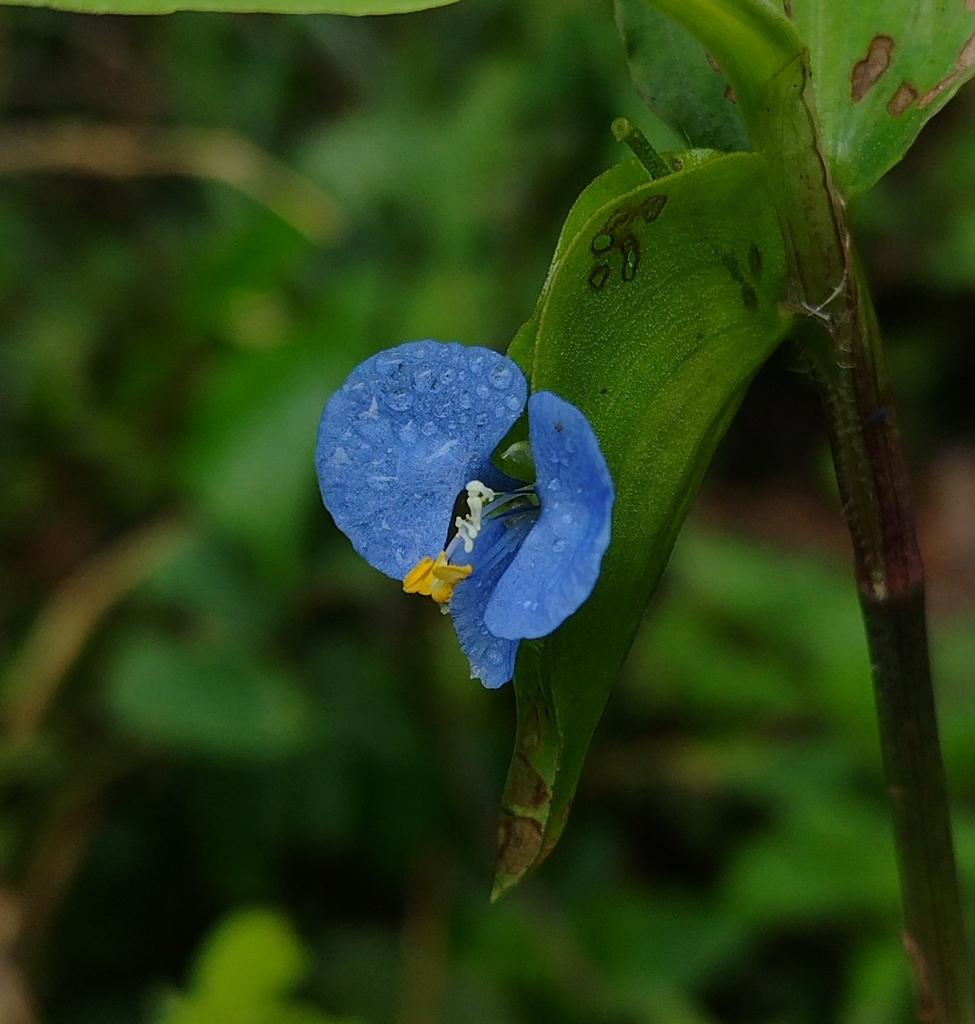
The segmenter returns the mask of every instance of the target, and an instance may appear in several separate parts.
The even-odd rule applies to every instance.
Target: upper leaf
[[[955,93],[975,72],[975,4],[961,0],[887,0],[883,3],[849,3],[844,0],[790,0],[791,16],[810,52],[815,102],[821,124],[822,146],[839,189],[848,197],[864,192],[901,159],[925,124]]]
[[[616,20],[623,42],[632,79],[643,100],[669,127],[691,147],[703,147],[725,151],[748,150],[749,142],[743,119],[726,76],[691,33],[669,17],[640,0],[616,0]]]
[[[21,5],[45,7],[90,14],[167,14],[182,10],[211,11],[230,13],[256,13],[261,12],[299,14],[325,13],[349,15],[375,15],[403,13],[449,5],[457,0],[27,0]],[[18,4],[20,0],[0,0],[0,3]]]
[[[785,326],[779,307],[785,275],[782,241],[767,188],[765,160],[754,154],[733,154],[686,166],[671,176],[653,182],[635,160],[618,165],[589,185],[570,212],[534,316],[518,334],[510,353],[528,373],[533,390],[548,389],[576,405],[590,418],[616,486],[612,538],[597,586],[586,603],[555,632],[535,646],[522,645],[515,678],[519,717],[516,746],[505,792],[495,895],[512,885],[555,844],[564,823],[589,741],[688,507],[718,442],[752,375],[775,348]]]
[[[725,149],[742,148],[733,133],[735,119],[715,66],[728,76],[754,148],[773,158],[770,149],[789,144],[791,129],[783,123],[804,116],[792,100],[811,100],[819,127],[819,146],[838,190],[848,198],[864,192],[902,158],[924,125],[975,72],[975,3],[964,0],[887,0],[883,3],[851,4],[842,0],[698,0],[617,0],[617,16],[635,85],[650,107],[678,133],[694,143]]]

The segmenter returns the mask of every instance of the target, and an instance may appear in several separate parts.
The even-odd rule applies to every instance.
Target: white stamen
[[[476,539],[481,531],[485,516],[502,508],[514,497],[520,495],[524,491],[516,491],[509,494],[499,494],[478,480],[472,480],[466,485],[468,512],[466,516],[456,516],[454,523],[456,533],[447,548],[446,553],[448,562],[462,543],[466,554],[471,554]]]

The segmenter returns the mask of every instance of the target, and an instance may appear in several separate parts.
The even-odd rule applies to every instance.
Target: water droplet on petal
[[[423,392],[433,390],[437,385],[437,378],[433,367],[421,365],[414,370],[413,381],[415,389],[419,392]]]
[[[559,553],[563,551],[566,546],[566,542],[562,539],[556,539],[552,544],[552,551],[555,553]]]
[[[392,489],[396,482],[396,477],[389,475],[382,475],[377,474],[366,476],[366,483],[371,489],[379,491],[387,491]]]
[[[492,369],[489,375],[492,385],[498,389],[504,389],[510,386],[512,379],[512,372],[509,366],[503,364],[499,364]]]
[[[470,393],[465,391],[459,394],[457,400],[459,407],[465,410],[470,408],[472,404],[472,399]]]
[[[438,431],[437,425],[432,421],[425,421],[420,428],[421,433],[425,436],[429,437],[437,433]]]
[[[393,410],[399,412],[405,411],[411,407],[413,403],[413,396],[407,389],[398,389],[387,394],[386,399],[387,405]]]

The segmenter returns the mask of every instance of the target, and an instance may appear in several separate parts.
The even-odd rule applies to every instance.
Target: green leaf
[[[708,119],[720,118],[723,110],[715,95],[716,84],[705,72],[709,53],[731,80],[755,149],[773,157],[770,147],[790,149],[789,135],[802,136],[801,110],[789,102],[811,83],[812,107],[820,128],[820,146],[838,190],[848,198],[866,191],[904,155],[923,126],[975,72],[975,5],[959,0],[886,0],[881,4],[850,4],[843,0],[785,0],[784,9],[768,0],[643,0],[655,10],[650,20],[638,12],[641,0],[617,0],[619,22],[637,88],[654,96],[651,107],[677,131],[700,144]],[[685,94],[674,96],[677,81]]]
[[[648,107],[690,146],[711,148],[725,151],[748,150],[748,136],[740,110],[735,102],[727,79],[692,34],[670,18],[639,0],[616,0],[616,18],[634,85]]]
[[[511,352],[527,372],[533,389],[550,389],[576,404],[587,414],[603,447],[616,487],[612,542],[593,596],[561,628],[538,644],[522,644],[515,679],[518,713],[516,744],[504,796],[494,896],[501,894],[548,854],[563,828],[589,741],[700,480],[750,378],[774,349],[786,325],[779,308],[785,274],[782,240],[767,188],[765,160],[754,154],[729,154],[704,161],[689,159],[676,174],[652,182],[636,160],[620,164],[589,185],[570,212],[535,313],[513,342]]]
[[[928,119],[936,113],[975,72],[975,5],[959,0],[887,0],[883,3],[849,3],[844,0],[791,0],[792,17],[810,52],[816,106],[821,123],[823,148],[839,189],[848,197],[864,192],[902,158]]]
[[[22,6],[45,7],[90,14],[157,15],[186,10],[243,13],[265,12],[272,13],[305,14],[325,13],[360,16],[404,13],[449,5],[457,0],[52,0],[46,3],[27,0]],[[11,0],[0,0],[9,4]]]
[[[781,111],[791,100],[797,71],[801,71],[803,45],[794,27],[772,0],[645,0],[653,8],[670,16],[702,43],[732,83],[744,122],[756,150],[767,151],[769,127],[777,121]],[[783,140],[776,138],[772,144],[782,148]]]
[[[275,758],[289,754],[306,742],[310,714],[308,704],[290,678],[276,670],[259,666],[247,654],[185,644],[159,635],[145,634],[133,637],[120,650],[108,671],[106,700],[111,714],[122,729],[138,738],[184,752],[226,757]]]

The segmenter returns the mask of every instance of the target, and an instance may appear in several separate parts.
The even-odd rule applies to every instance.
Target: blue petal
[[[318,430],[316,464],[323,501],[340,529],[349,537],[357,551],[375,568],[399,580],[425,556],[433,557],[443,548],[455,500],[467,482],[476,476],[524,408],[527,389],[523,374],[512,360],[489,349],[427,340],[407,343],[378,353],[357,366],[326,404]]]
[[[470,557],[473,573],[455,587],[450,603],[450,610],[461,647],[470,661],[472,678],[479,678],[485,687],[498,688],[513,677],[518,640],[501,639],[490,632],[484,622],[484,612],[499,580],[508,568],[532,526],[535,517],[533,513],[513,520],[485,520]],[[460,561],[464,556],[458,555],[453,561]]]
[[[528,400],[531,445],[537,472],[536,488],[540,502],[539,519],[499,582],[484,614],[487,627],[496,636],[509,639],[534,638],[549,634],[578,608],[591,593],[599,573],[602,557],[609,543],[614,490],[610,474],[591,426],[579,409],[550,392],[538,392]]]

